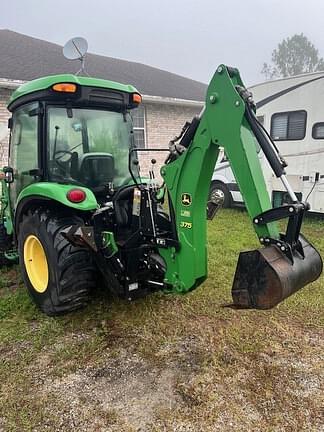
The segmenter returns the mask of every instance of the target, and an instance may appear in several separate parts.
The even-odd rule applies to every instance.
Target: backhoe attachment
[[[167,265],[165,281],[175,292],[186,292],[198,286],[205,280],[207,272],[206,235],[206,225],[201,215],[205,215],[207,199],[210,182],[220,146],[224,148],[258,238],[263,247],[254,251],[242,252],[239,257],[232,288],[233,305],[238,308],[248,308],[267,309],[273,307],[292,294],[319,277],[322,271],[322,260],[315,248],[310,244],[300,232],[304,214],[309,208],[308,204],[299,202],[285,175],[286,164],[271,138],[255,116],[255,106],[250,92],[244,87],[237,69],[220,64],[208,88],[205,107],[199,116],[183,131],[181,141],[170,143],[170,156],[161,170],[174,210],[180,247],[176,250],[159,250]],[[291,204],[277,208],[272,207],[261,167],[258,148],[260,148],[277,178],[281,180],[291,199]],[[276,222],[283,219],[288,220],[285,234],[280,234]]]

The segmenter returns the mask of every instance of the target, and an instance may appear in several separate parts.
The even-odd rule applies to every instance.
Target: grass
[[[238,311],[223,306],[231,302],[230,291],[239,250],[259,247],[245,212],[237,210],[222,210],[213,222],[208,223],[209,278],[200,288],[185,296],[156,294],[132,303],[115,300],[99,289],[92,302],[85,310],[55,319],[44,316],[32,304],[22,284],[17,268],[2,271],[0,277],[0,384],[0,430],[11,431],[135,431],[140,429],[146,431],[321,431],[321,386],[323,382],[323,314],[324,298],[322,277],[270,311]],[[324,254],[324,220],[308,219],[304,225],[304,233]]]

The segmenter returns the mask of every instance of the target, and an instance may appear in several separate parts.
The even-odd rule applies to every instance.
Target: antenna
[[[70,60],[80,60],[81,64],[81,69],[75,74],[77,75],[86,73],[88,75],[85,71],[85,56],[87,52],[88,48],[88,45],[87,40],[81,37],[74,37],[68,41],[64,46],[63,49],[63,53],[64,57]]]

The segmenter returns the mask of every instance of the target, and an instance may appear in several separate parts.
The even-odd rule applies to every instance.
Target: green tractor
[[[262,247],[258,250],[240,253],[232,290],[234,306],[242,308],[270,308],[321,275],[322,261],[317,251],[300,233],[303,216],[309,206],[297,200],[285,177],[285,164],[270,138],[257,120],[251,95],[244,86],[237,69],[220,65],[209,85],[204,110],[184,127],[179,137],[170,142],[167,158],[160,170],[163,181],[158,186],[152,170],[147,178],[142,178],[139,163],[139,149],[135,147],[131,113],[141,102],[141,96],[134,87],[104,80],[69,74],[45,77],[24,84],[13,93],[9,102],[10,153],[8,166],[3,168],[0,231],[0,252],[2,266],[18,258],[24,281],[32,298],[42,311],[51,316],[74,310],[86,304],[100,273],[109,289],[120,297],[134,299],[159,290],[171,293],[186,293],[201,285],[207,276],[206,213],[213,216],[218,204],[208,200],[210,182],[220,146],[225,149]],[[256,140],[260,146],[278,178],[282,180],[291,198],[291,204],[278,208],[272,208],[256,150]],[[286,233],[279,233],[276,221],[284,218],[288,220]]]

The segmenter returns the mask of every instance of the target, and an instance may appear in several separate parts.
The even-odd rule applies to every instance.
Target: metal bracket
[[[168,248],[173,247],[177,250],[181,249],[180,248],[180,245],[178,241],[170,238],[164,237],[156,237],[153,242],[160,248]]]
[[[293,264],[293,252],[296,251],[304,258],[303,248],[300,242],[299,238],[303,217],[306,211],[309,210],[309,203],[292,203],[292,204],[268,210],[260,214],[253,219],[253,223],[256,225],[264,225],[270,222],[288,218],[288,222],[285,234],[281,234],[281,239],[273,239],[269,237],[260,237],[260,243],[267,245],[276,245],[289,259]]]
[[[291,261],[292,265],[294,261],[293,256],[292,246],[283,240],[273,239],[268,237],[262,238],[261,236],[260,241],[260,242],[266,246],[274,245],[275,246],[279,248],[281,252],[287,256],[287,258]]]
[[[253,219],[253,223],[257,225],[264,225],[271,222],[294,216],[299,213],[309,209],[308,203],[292,203],[292,204],[279,207],[273,208],[262,213],[258,215]]]
[[[71,225],[60,232],[71,244],[78,246],[85,247],[87,246],[95,252],[98,252],[98,249],[94,239],[94,231],[92,227],[83,226],[77,225]]]

